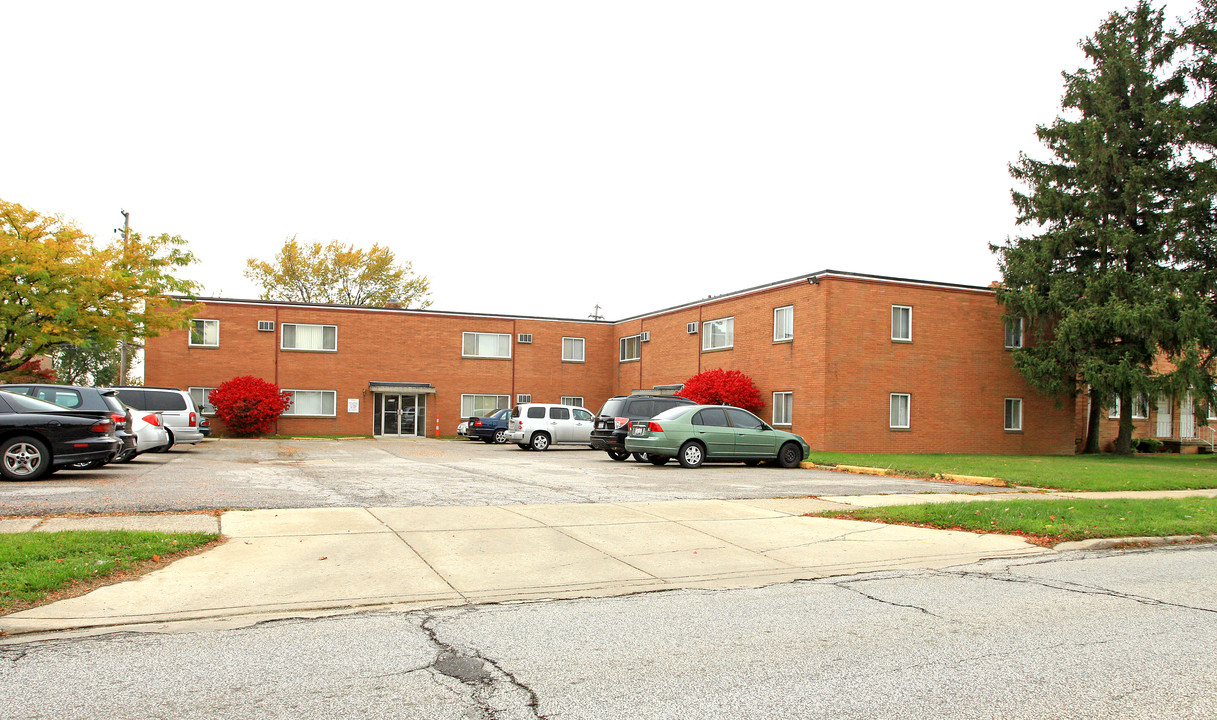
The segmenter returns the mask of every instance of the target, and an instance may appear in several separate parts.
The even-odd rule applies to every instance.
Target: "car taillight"
[[[124,425],[126,421],[126,417],[125,414],[111,413],[111,419],[115,426]]]
[[[662,427],[656,422],[651,421],[647,423],[647,428],[649,432],[658,433],[662,433],[663,431]]]
[[[615,429],[619,430],[624,427],[627,431],[630,426],[630,422],[629,418],[623,417],[617,417],[613,419],[615,424]]]
[[[147,423],[154,426],[158,427],[162,426],[160,420],[155,414],[150,414],[145,416],[144,416],[143,420]]]
[[[197,418],[196,413],[192,412],[189,415],[189,427],[195,427],[197,423]]]
[[[90,429],[93,432],[102,433],[106,433],[110,432],[114,429],[115,425],[114,421],[111,419],[105,419],[107,420],[102,420],[94,424]]]
[[[474,423],[475,428],[476,427],[481,427],[483,424],[481,420],[482,419],[476,419]]]

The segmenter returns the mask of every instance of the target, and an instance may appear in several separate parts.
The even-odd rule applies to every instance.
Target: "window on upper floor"
[[[463,332],[462,356],[470,358],[499,358],[506,359],[511,357],[511,334],[495,333]]]
[[[1005,320],[1005,329],[1004,346],[1008,349],[1014,349],[1023,347],[1023,340],[1024,322],[1023,318],[1009,318]]]
[[[620,339],[620,347],[619,360],[623,362],[628,361],[640,360],[641,335],[627,336]]]
[[[320,351],[327,352],[336,351],[336,337],[337,327],[333,325],[282,323],[281,349],[286,350]]]
[[[912,338],[912,306],[891,305],[891,339],[894,341],[911,342]]]
[[[336,391],[328,390],[285,390],[292,398],[292,403],[283,414],[284,417],[299,416],[309,416],[332,417],[336,415]]]
[[[189,337],[189,346],[196,347],[218,347],[219,343],[219,330],[220,324],[219,320],[205,319],[196,319],[191,321]]]
[[[585,339],[577,337],[563,337],[562,360],[566,362],[583,362],[585,358]]]
[[[793,339],[793,306],[787,306],[774,309],[774,327],[773,338],[775,342],[789,340]]]
[[[704,322],[702,326],[703,350],[713,350],[729,348],[733,347],[734,325],[734,317],[727,317]]]

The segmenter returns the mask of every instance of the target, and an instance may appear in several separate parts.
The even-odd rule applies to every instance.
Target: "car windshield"
[[[697,407],[695,406],[678,406],[664,411],[653,418],[655,420],[672,420],[681,417]]]
[[[5,391],[0,391],[9,405],[19,412],[31,413],[60,412],[68,408],[46,401]]]

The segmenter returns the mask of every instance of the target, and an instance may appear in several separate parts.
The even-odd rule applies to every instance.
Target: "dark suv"
[[[622,461],[631,455],[625,448],[624,442],[633,422],[646,421],[671,408],[683,405],[696,405],[694,401],[686,398],[672,395],[634,395],[612,397],[606,401],[595,420],[590,440],[591,448],[606,451],[613,460]],[[635,460],[641,462],[646,459],[643,453],[634,453]]]
[[[132,430],[131,414],[112,390],[100,389],[91,387],[47,384],[14,384],[0,386],[3,390],[32,397],[74,410],[111,418],[115,425],[115,435],[122,443],[115,456],[120,460],[134,456],[136,449],[136,437]],[[90,469],[105,465],[111,458],[73,464],[74,468]]]

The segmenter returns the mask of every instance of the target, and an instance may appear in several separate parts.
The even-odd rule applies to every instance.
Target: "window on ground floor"
[[[336,405],[336,391],[330,390],[284,390],[292,396],[292,402],[287,411],[283,413],[283,417],[296,416],[309,416],[332,417],[336,415],[335,409]]]
[[[496,410],[510,407],[510,395],[476,394],[461,394],[461,417],[465,418],[472,417],[487,417]]]
[[[210,393],[216,388],[208,387],[189,387],[188,390],[195,405],[201,414],[208,415],[214,414],[215,409],[210,402]]]
[[[1150,404],[1148,395],[1143,393],[1133,394],[1132,419],[1147,419],[1149,416]],[[1121,403],[1119,393],[1113,393],[1109,399],[1108,415],[1109,419],[1116,419],[1120,417],[1121,411]]]
[[[792,424],[792,392],[774,392],[772,405],[773,409],[772,423],[776,426],[781,425],[788,426]]]
[[[584,398],[581,396],[561,396],[559,404],[576,407],[582,407],[584,404]]]
[[[911,398],[910,394],[904,393],[890,393],[890,414],[889,427],[893,429],[910,429],[910,412]]]
[[[1022,398],[1005,398],[1004,429],[1008,431],[1022,431]]]

